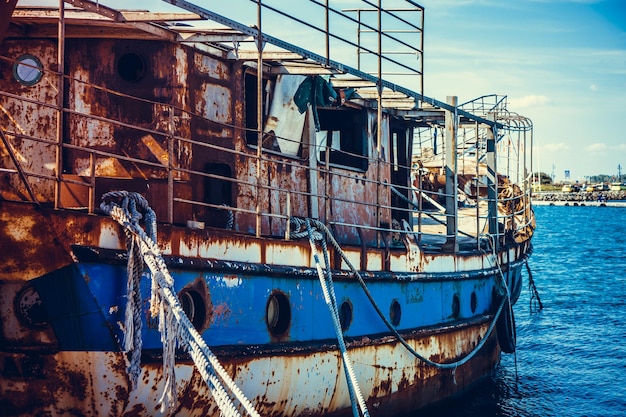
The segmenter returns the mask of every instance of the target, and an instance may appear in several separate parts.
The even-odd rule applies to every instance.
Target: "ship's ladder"
[[[228,374],[187,317],[173,288],[174,279],[169,272],[156,241],[156,216],[144,197],[137,193],[124,191],[115,191],[104,194],[102,198],[101,208],[122,226],[125,232],[128,255],[128,273],[127,292],[128,296],[124,329],[125,333],[124,347],[130,356],[129,373],[132,387],[136,387],[140,372],[142,307],[139,291],[139,282],[144,270],[144,262],[148,267],[152,280],[152,289],[150,311],[152,317],[158,317],[163,347],[163,373],[165,377],[164,391],[160,400],[161,412],[174,410],[177,406],[176,385],[174,370],[176,341],[188,352],[200,374],[207,385],[223,416],[242,416],[232,397],[234,397],[250,416],[261,417]],[[145,232],[138,222],[143,218],[146,228]]]

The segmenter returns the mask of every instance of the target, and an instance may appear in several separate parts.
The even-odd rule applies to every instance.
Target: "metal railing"
[[[210,119],[189,109],[141,98],[44,69],[49,80],[62,79],[65,86],[114,97],[128,107],[143,105],[161,109],[165,116],[152,126],[132,124],[108,114],[94,114],[65,106],[59,111],[57,97],[51,96],[47,102],[0,90],[3,146],[11,153],[16,150],[15,141],[24,141],[36,146],[60,146],[61,154],[72,154],[58,165],[64,170],[37,170],[15,156],[11,159],[15,170],[7,166],[2,169],[17,189],[24,188],[29,199],[40,204],[54,203],[58,208],[85,208],[90,214],[97,210],[96,196],[109,190],[98,190],[99,179],[106,177],[122,179],[138,178],[167,184],[167,202],[164,220],[172,224],[182,218],[176,214],[188,207],[205,208],[280,220],[286,236],[292,199],[309,205],[314,200],[321,206],[329,203],[327,195],[307,189],[298,189],[259,180],[258,176],[205,172],[184,163],[180,155],[194,147],[197,152],[211,152],[227,155],[231,158],[246,158],[270,171],[278,166],[301,170],[314,177],[329,176],[357,181],[375,189],[382,198],[375,201],[356,200],[339,196],[331,197],[338,204],[351,204],[363,211],[388,210],[398,214],[410,224],[412,230],[405,230],[402,225],[358,224],[320,214],[328,224],[373,231],[380,235],[400,234],[424,244],[428,237],[458,239],[462,237],[472,240],[479,249],[485,240],[502,241],[506,233],[518,233],[531,225],[529,175],[524,169],[528,152],[532,145],[532,122],[506,110],[506,98],[488,95],[460,106],[476,114],[476,119],[458,124],[460,138],[455,151],[460,162],[471,161],[474,173],[457,171],[457,175],[468,175],[476,193],[461,192],[466,198],[466,209],[457,213],[457,218],[470,218],[473,228],[465,228],[465,222],[461,222],[454,236],[447,234],[445,227],[450,215],[428,207],[452,197],[437,189],[424,187],[423,175],[436,171],[437,165],[427,169],[412,162],[405,165],[366,155],[345,153],[347,157],[367,159],[369,166],[387,170],[400,169],[414,174],[413,185],[391,184],[378,178],[366,178],[357,171],[349,169],[339,169],[321,161],[315,166],[309,166],[305,159],[248,146],[244,148],[191,138],[175,126],[183,124],[202,123],[214,126],[245,142],[246,127]],[[45,109],[67,125],[98,125],[102,131],[123,131],[134,137],[151,137],[163,151],[160,158],[133,153],[133,149],[91,146],[88,138],[64,136],[50,127],[44,136],[22,130],[3,105],[9,102]],[[519,190],[509,197],[496,197],[495,203],[504,206],[517,202],[513,211],[498,213],[484,211],[484,207],[490,203],[489,197],[480,194],[489,186],[483,179],[482,171],[487,149],[487,132],[495,126],[481,124],[477,120],[493,120],[503,128],[497,130],[497,142],[508,152],[496,152],[497,166],[505,168],[500,176],[521,185]],[[263,195],[278,194],[277,201],[287,201],[287,210],[259,210],[256,202],[243,206],[206,201],[192,194],[176,195],[176,187],[193,178],[201,181],[215,181],[259,199]],[[437,160],[442,168],[445,162],[443,148],[444,127],[433,123],[415,128],[413,153],[419,154],[419,164]],[[88,199],[77,198],[74,205],[61,200],[53,201],[52,195],[63,195],[63,189],[87,189]],[[322,32],[328,44],[332,38],[356,47],[359,53],[364,51],[364,46],[331,34],[328,26],[321,29],[303,25]],[[506,228],[502,231],[486,229],[487,216],[495,217]],[[107,171],[106,160],[127,167],[128,172]],[[340,13],[317,1],[311,0],[315,7],[322,7],[327,16]],[[376,30],[357,19],[347,19],[358,24],[359,30]],[[319,144],[309,143],[309,152],[317,153],[321,148]],[[284,15],[265,2],[259,3],[264,9]],[[388,59],[380,48],[370,51],[382,59]],[[44,180],[48,185],[31,186],[32,179]],[[399,193],[408,201],[394,200],[393,193]],[[70,166],[71,162],[82,161],[80,167]],[[374,7],[378,14],[391,12]],[[251,130],[261,137],[262,129]],[[0,57],[7,62],[13,63],[10,57]],[[418,6],[410,1],[413,13]],[[383,73],[379,61],[377,73]],[[419,31],[421,26],[415,25],[412,30]],[[437,231],[427,221],[435,224]],[[64,138],[60,144],[57,137]]]

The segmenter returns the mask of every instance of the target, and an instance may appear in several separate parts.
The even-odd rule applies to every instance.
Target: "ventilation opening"
[[[144,58],[138,54],[134,53],[126,53],[119,58],[117,67],[118,73],[123,80],[130,83],[134,83],[140,80],[144,77],[146,69],[146,64]]]
[[[266,308],[266,324],[271,334],[276,337],[284,336],[287,332],[291,323],[291,315],[289,298],[284,292],[276,291],[269,296]]]

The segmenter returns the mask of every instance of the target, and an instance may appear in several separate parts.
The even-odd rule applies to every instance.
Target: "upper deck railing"
[[[249,158],[256,158],[249,153],[181,136],[171,129],[173,123],[164,125],[160,130],[130,125],[123,121],[64,106],[58,114],[59,118],[70,116],[95,121],[107,125],[136,130],[149,135],[167,137],[169,157],[160,162],[141,158],[131,152],[116,153],[55,141],[56,134],[46,137],[38,137],[21,130],[19,125],[11,122],[11,115],[4,112],[2,144],[8,150],[13,148],[11,141],[20,140],[45,146],[60,146],[60,154],[69,151],[84,155],[90,163],[79,176],[68,176],[59,171],[44,174],[33,172],[24,166],[15,154],[11,158],[14,169],[7,166],[2,171],[19,177],[29,191],[29,199],[38,202],[37,191],[28,185],[35,179],[54,181],[58,189],[82,187],[89,190],[88,203],[85,207],[90,213],[97,209],[97,173],[96,160],[100,157],[107,157],[134,164],[138,171],[149,170],[162,173],[154,175],[167,181],[168,202],[167,217],[160,220],[172,222],[176,211],[186,206],[205,207],[231,213],[245,213],[281,219],[287,229],[289,214],[259,213],[253,208],[230,207],[173,195],[173,184],[181,177],[205,178],[288,196],[297,194],[306,199],[322,201],[327,197],[319,193],[295,191],[287,187],[279,187],[239,178],[193,170],[176,165],[172,144],[176,142]],[[502,100],[497,100],[497,106],[473,102],[470,109],[476,116],[457,127],[459,139],[456,152],[459,156],[460,175],[472,174],[472,181],[463,192],[465,210],[458,212],[459,218],[468,217],[469,221],[460,221],[457,234],[474,241],[476,248],[481,248],[481,242],[491,233],[495,233],[490,239],[500,239],[500,232],[486,230],[487,216],[486,206],[488,197],[480,193],[488,186],[481,171],[487,148],[487,133],[494,125],[504,152],[497,152],[502,177],[520,184],[520,192],[514,192],[507,196],[500,194],[499,203],[506,206],[511,201],[513,209],[500,215],[499,219],[511,231],[524,230],[532,221],[528,209],[530,203],[528,174],[523,169],[528,148],[532,145],[532,125],[526,119],[507,112]],[[382,233],[415,234],[421,245],[450,237],[445,232],[446,215],[434,204],[448,197],[444,192],[423,186],[424,175],[435,171],[436,164],[429,170],[423,163],[437,160],[437,156],[446,154],[442,147],[443,126],[433,122],[427,127],[416,129],[416,135],[423,135],[424,141],[418,141],[421,167],[403,165],[399,167],[415,173],[413,184],[409,187],[393,186],[382,181],[372,184],[389,194],[398,193],[409,197],[410,203],[403,207],[370,201],[349,201],[369,210],[380,208],[401,211],[416,217],[416,222],[410,231],[396,225],[381,226],[354,224],[328,219],[331,224],[367,229]],[[130,107],[139,102],[167,108],[170,115],[181,114],[186,118],[207,121],[205,116],[188,109],[144,99],[77,79],[64,76],[64,84],[85,84],[81,88],[98,90],[103,94],[122,97]],[[58,104],[53,96],[47,101],[28,99],[6,91],[0,91],[0,104],[7,100],[20,101],[25,111],[42,107],[58,111]],[[285,158],[270,152],[261,152],[255,157],[263,164],[277,164],[297,167],[303,164],[296,158]],[[332,172],[334,176],[366,181],[358,173],[347,170],[333,170],[329,164],[306,168],[325,174]],[[46,76],[56,78],[61,77],[58,73],[45,68]],[[519,129],[497,129],[497,122],[502,126],[520,126]],[[390,169],[394,169],[389,162],[370,159],[371,163],[387,164]],[[457,114],[462,114],[459,108],[445,104]],[[330,9],[313,1],[327,13],[331,13]],[[223,124],[224,128],[233,129],[242,127]],[[482,120],[490,122],[486,127]],[[323,31],[324,36],[328,37],[327,31]],[[332,62],[329,55],[326,62]]]

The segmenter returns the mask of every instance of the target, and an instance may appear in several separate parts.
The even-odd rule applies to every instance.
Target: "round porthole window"
[[[276,337],[282,336],[286,333],[290,326],[291,318],[290,303],[286,294],[280,291],[276,291],[270,295],[266,307],[266,324],[271,334]]]
[[[393,326],[397,326],[400,324],[401,316],[401,306],[398,300],[393,300],[390,306],[390,319],[391,323]]]
[[[475,313],[477,308],[477,296],[475,292],[472,292],[471,295],[470,301],[470,305],[472,313]]]
[[[341,305],[339,311],[339,315],[340,323],[342,331],[346,331],[349,327],[352,321],[353,317],[353,308],[350,302],[346,300]]]
[[[44,326],[44,325],[48,324],[48,316],[38,293],[32,286],[28,285],[19,291],[15,300],[15,309],[17,317],[22,323],[32,327]]]
[[[27,86],[31,86],[39,82],[43,75],[43,66],[40,60],[36,57],[29,54],[24,54],[17,58],[13,66],[13,73],[16,80],[23,85]]]
[[[458,295],[455,294],[453,297],[452,304],[452,313],[454,318],[457,319],[459,318],[460,312],[460,299],[459,299]]]
[[[120,77],[127,82],[132,83],[139,81],[144,77],[146,69],[146,64],[144,59],[141,55],[134,53],[126,53],[120,57],[118,61],[117,68]]]
[[[178,294],[183,310],[197,331],[201,332],[205,323],[207,312],[206,304],[199,292],[194,289],[185,288]]]

